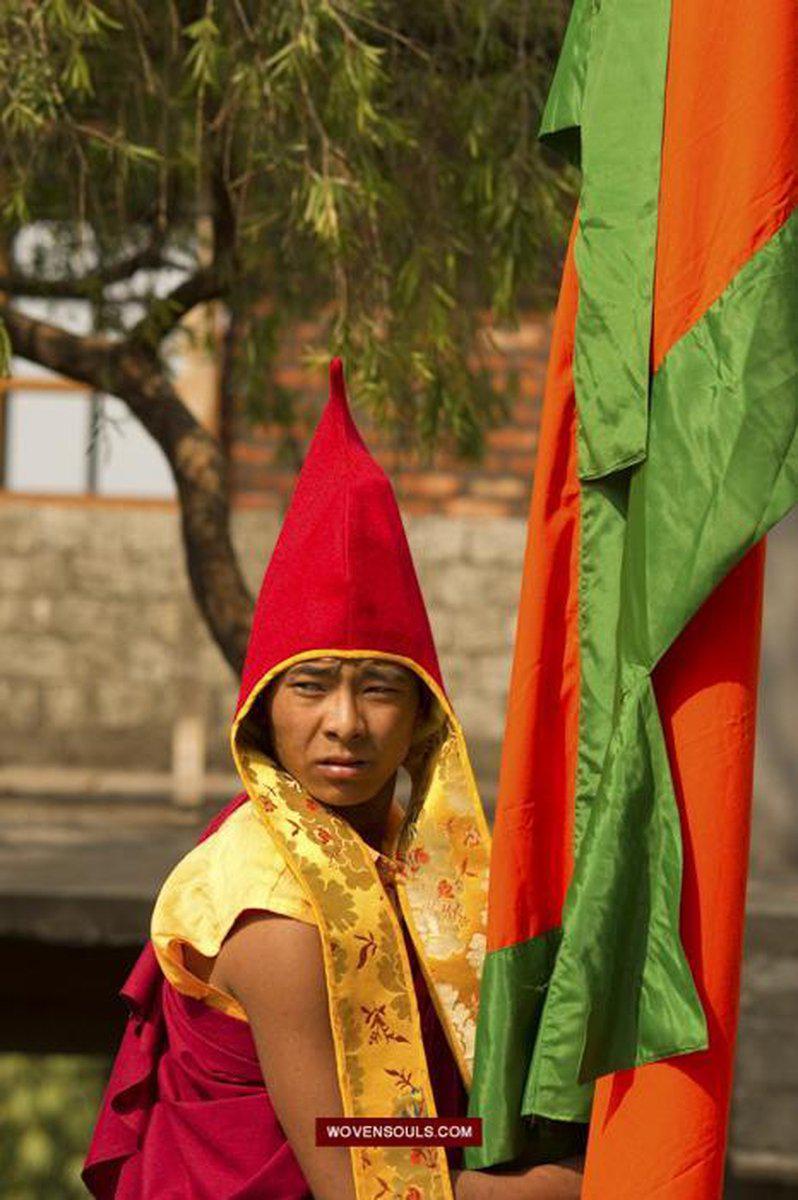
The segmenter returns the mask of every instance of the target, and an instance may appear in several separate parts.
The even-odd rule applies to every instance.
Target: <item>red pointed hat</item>
[[[256,815],[270,833],[274,869],[288,867],[312,908],[326,946],[336,925],[328,905],[336,870],[343,870],[340,884],[377,923],[391,906],[382,891],[373,851],[334,807],[319,804],[279,765],[264,735],[264,712],[257,702],[270,680],[295,662],[320,656],[391,658],[416,671],[434,699],[416,728],[404,765],[412,786],[400,822],[392,828],[383,850],[395,860],[397,893],[406,925],[418,949],[422,947],[438,1008],[466,1086],[470,1085],[480,958],[484,946],[490,837],[467,752],[463,731],[445,694],[428,619],[396,501],[387,478],[367,450],[348,411],[341,360],[334,359],[330,368],[330,397],[301,472],[257,601],[236,716],[231,727],[231,753]],[[363,1032],[351,1016],[351,1000],[365,985],[354,954],[343,948],[326,976],[342,1062],[360,1064],[348,1051]],[[401,957],[401,934],[392,918],[384,952]],[[313,835],[320,820],[335,836],[329,848]],[[458,881],[455,921],[449,898],[451,880]],[[342,935],[355,950],[358,936],[348,927]],[[413,988],[407,967],[397,987]],[[412,1026],[417,1049],[423,1045],[419,1029]],[[347,847],[341,868],[336,847]],[[325,970],[330,966],[332,950],[325,952]],[[422,1047],[418,1075],[424,1082]],[[351,1097],[351,1083],[341,1090]]]
[[[346,396],[342,361],[337,357],[330,363],[330,395],[304,464],[260,590],[253,621],[237,707],[238,715],[264,681],[290,660],[313,653],[332,655],[338,652],[370,652],[406,661],[445,692],[430,626],[397,503],[388,478],[369,453],[352,419]]]

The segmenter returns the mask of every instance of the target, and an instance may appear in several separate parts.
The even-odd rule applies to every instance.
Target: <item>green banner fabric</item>
[[[577,144],[583,174],[578,233],[575,250],[580,290],[574,357],[574,375],[579,408],[579,466],[583,479],[598,478],[642,461],[646,454],[649,398],[649,356],[666,70],[670,19],[670,0],[585,0],[575,6],[543,119],[540,135],[574,158]]]

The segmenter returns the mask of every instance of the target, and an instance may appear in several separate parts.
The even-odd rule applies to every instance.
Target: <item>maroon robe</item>
[[[146,946],[121,992],[130,1010],[126,1031],[112,1071],[83,1171],[85,1186],[100,1200],[311,1200],[311,1193],[266,1092],[249,1024],[178,992],[163,976],[150,943]],[[456,1065],[424,981],[415,951],[403,925],[421,1020],[421,1028],[438,1114],[463,1117],[468,1100]],[[248,798],[241,794],[214,818],[199,840],[208,837]],[[460,1152],[450,1155],[450,1165],[460,1165]]]

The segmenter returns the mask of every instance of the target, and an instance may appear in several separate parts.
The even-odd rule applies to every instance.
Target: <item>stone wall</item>
[[[773,530],[768,539],[757,744],[752,875],[776,880],[798,882],[798,512],[797,508]]]
[[[228,770],[227,729],[237,690],[232,676],[198,618],[187,589],[175,506],[35,502],[8,498],[0,502],[0,748],[3,764],[168,770],[173,724],[179,711],[203,711],[208,727],[208,766],[217,771]],[[466,729],[483,787],[490,799],[495,786],[526,524],[519,518],[416,516],[406,520],[450,692]],[[794,515],[770,536],[752,867],[753,876],[788,880],[798,873],[798,750],[794,731],[798,666],[798,519]],[[255,589],[276,535],[278,514],[270,509],[237,511],[233,529],[247,578]]]
[[[795,1014],[798,1009],[798,886],[752,884],[749,893],[731,1131],[732,1162],[739,1175],[790,1179],[798,1189],[798,1140],[795,1133],[798,1116],[798,1039],[795,1027]]]
[[[179,711],[203,711],[207,720],[209,767],[220,771],[230,766],[226,732],[235,699],[236,683],[198,618],[187,588],[176,507],[169,505],[33,502],[7,498],[0,505],[0,701],[5,718],[0,727],[0,760],[7,765],[96,766],[105,768],[167,770],[170,764],[172,727]],[[485,771],[494,769],[508,677],[524,523],[513,519],[484,520],[430,516],[409,519],[409,533],[451,692]],[[277,513],[259,509],[236,513],[233,533],[250,586],[256,589],[276,535]]]

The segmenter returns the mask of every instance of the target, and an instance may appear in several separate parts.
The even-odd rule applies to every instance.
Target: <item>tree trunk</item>
[[[254,604],[243,578],[231,539],[226,462],[219,443],[201,426],[176,394],[156,353],[135,342],[114,343],[101,336],[80,337],[5,307],[2,313],[15,353],[124,401],[165,453],[176,481],[187,567],[193,594],[214,641],[234,671],[240,673],[244,660]]]

